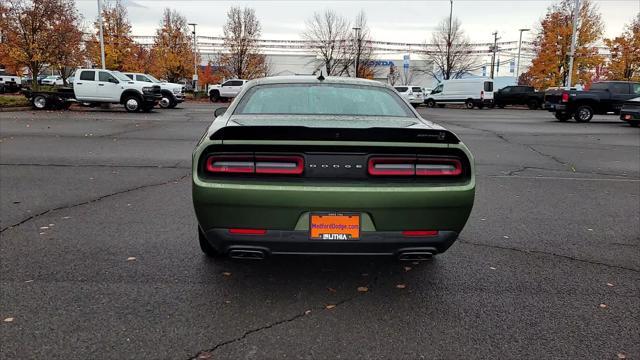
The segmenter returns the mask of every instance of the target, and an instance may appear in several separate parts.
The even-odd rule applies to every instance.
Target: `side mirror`
[[[229,107],[218,107],[214,112],[214,117],[216,117],[220,116],[224,114],[228,108]]]

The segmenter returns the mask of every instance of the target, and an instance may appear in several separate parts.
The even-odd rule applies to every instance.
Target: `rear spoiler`
[[[426,143],[433,143],[456,144],[461,141],[451,132],[446,130],[399,128],[320,128],[296,126],[232,126],[222,128],[211,135],[210,140],[276,140],[299,141],[357,141]]]

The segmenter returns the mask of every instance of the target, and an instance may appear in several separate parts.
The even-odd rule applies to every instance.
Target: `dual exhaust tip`
[[[406,251],[398,254],[398,260],[401,261],[427,261],[432,259],[435,253],[431,251]]]

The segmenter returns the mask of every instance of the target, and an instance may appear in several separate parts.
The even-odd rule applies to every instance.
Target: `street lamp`
[[[189,26],[193,26],[193,30],[192,35],[193,35],[194,57],[194,73],[193,77],[194,87],[194,92],[197,92],[198,77],[197,70],[197,50],[196,29],[196,23],[188,23]]]
[[[101,54],[101,61],[102,69],[106,69],[105,64],[105,55],[104,44],[103,29],[102,8],[101,4],[101,0],[97,0],[98,7],[99,29],[100,42]]]
[[[355,27],[351,28],[355,31],[356,37],[356,45],[355,43],[356,49],[356,56],[354,60],[355,62],[354,66],[355,70],[355,75],[354,75],[357,79],[358,75],[359,62],[360,52],[360,32],[361,28],[359,27]]]
[[[530,31],[530,29],[519,29],[520,34],[519,37],[518,53],[517,58],[516,76],[516,82],[518,82],[519,71],[520,65],[520,58],[521,50],[522,36],[523,32],[528,31]]]

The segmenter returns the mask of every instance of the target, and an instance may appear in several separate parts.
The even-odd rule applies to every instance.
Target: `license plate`
[[[317,240],[358,240],[360,237],[360,214],[350,214],[324,213],[320,214],[316,213],[310,215],[310,238]]]

